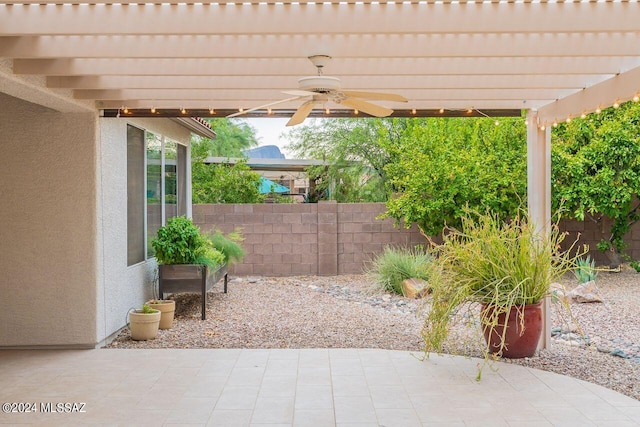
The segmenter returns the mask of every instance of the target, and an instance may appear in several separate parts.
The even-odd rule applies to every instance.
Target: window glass
[[[158,230],[162,224],[162,137],[147,131],[146,136],[146,149],[147,169],[146,171],[147,177],[146,181],[147,185],[146,197],[147,205],[147,257],[154,256],[154,251],[150,244],[152,239],[155,238]]]
[[[177,157],[177,181],[178,211],[178,215],[187,215],[187,147],[183,145],[178,144]]]
[[[174,141],[165,138],[164,152],[165,158],[164,172],[165,204],[165,220],[167,220],[178,215],[177,202],[178,196],[177,173],[177,148],[178,144]]]
[[[145,243],[144,214],[145,202],[144,198],[145,178],[145,172],[144,168],[145,158],[145,150],[144,131],[129,125],[127,127],[127,245],[127,265],[132,265],[144,261],[145,257]]]

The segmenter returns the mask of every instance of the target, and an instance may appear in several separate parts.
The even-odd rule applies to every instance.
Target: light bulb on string
[[[150,109],[150,112],[153,114],[157,113],[156,112],[155,106],[154,108],[153,105]]]
[[[567,117],[566,121],[565,119],[566,123],[571,123],[572,120],[571,117]]]
[[[546,126],[544,125],[543,124],[540,128],[541,131],[545,131],[546,130]]]
[[[494,122],[495,126],[499,126],[500,122],[497,120]]]
[[[211,115],[215,115],[215,110],[213,108],[209,108],[209,114]]]
[[[440,108],[439,111],[440,114],[443,114],[444,112],[444,108]]]
[[[354,115],[358,115],[359,113],[360,112],[356,109],[354,109]]]
[[[615,103],[614,101],[613,107],[614,109],[618,109],[620,105],[618,100],[617,99]]]
[[[182,115],[183,113],[183,115],[187,113],[185,112],[187,112],[185,108],[181,108],[180,111]]]
[[[585,119],[587,115],[585,114],[587,113],[583,112],[580,117],[583,119]]]
[[[416,113],[416,109],[412,109],[411,112],[412,115],[415,115]]]
[[[124,114],[128,114],[129,112],[128,108],[126,106],[124,107],[123,108],[123,112]]]
[[[633,102],[638,102],[640,100],[640,96],[637,94],[632,98]]]
[[[601,112],[601,111],[600,107],[597,107],[595,111],[596,114],[600,114]]]
[[[555,128],[557,128],[558,124],[557,121],[554,121],[552,126]]]
[[[330,110],[329,108],[325,108],[325,113],[326,115],[330,115]]]
[[[267,114],[270,115],[272,115],[272,109],[269,107],[267,110]]]

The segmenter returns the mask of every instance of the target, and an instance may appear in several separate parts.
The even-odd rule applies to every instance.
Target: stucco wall
[[[95,329],[89,326],[96,322],[96,247],[94,238],[96,231],[95,201],[96,179],[95,173],[97,116],[91,113],[59,113],[0,93],[0,196],[0,342],[0,346],[92,345],[96,340]]]
[[[166,119],[132,119],[100,118],[99,166],[98,217],[99,231],[97,240],[99,249],[98,296],[97,342],[103,341],[126,324],[129,309],[140,305],[152,296],[152,288],[156,265],[153,259],[128,267],[127,262],[127,123],[138,127],[164,135],[184,144],[189,144],[190,132],[176,123]]]

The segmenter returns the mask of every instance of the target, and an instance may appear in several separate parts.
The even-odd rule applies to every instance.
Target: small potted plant
[[[150,307],[161,312],[161,317],[159,325],[159,329],[165,330],[166,329],[171,329],[173,324],[175,309],[175,301],[173,300],[151,299],[147,303]]]
[[[161,312],[152,308],[147,304],[144,304],[142,309],[132,310],[129,313],[129,324],[131,336],[132,339],[137,341],[155,339],[157,335],[161,316]]]
[[[536,351],[542,329],[541,303],[551,292],[551,284],[565,273],[573,270],[575,259],[582,255],[585,251],[576,251],[575,242],[567,252],[559,248],[566,234],[560,232],[556,224],[551,225],[547,235],[540,234],[530,222],[526,214],[522,213],[508,221],[501,220],[497,215],[491,213],[481,214],[468,211],[463,219],[460,230],[450,229],[445,233],[443,244],[436,247],[437,256],[434,261],[430,278],[433,294],[430,311],[427,315],[423,332],[427,352],[434,351],[440,352],[451,328],[454,314],[463,311],[472,316],[480,315],[479,323],[486,341],[481,349],[486,361],[493,356],[519,358],[532,356]]]

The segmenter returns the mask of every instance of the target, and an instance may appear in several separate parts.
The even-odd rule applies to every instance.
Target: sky
[[[244,120],[257,130],[256,134],[259,141],[259,146],[270,145],[277,145],[286,157],[287,158],[292,158],[291,154],[284,148],[289,142],[285,139],[280,137],[280,135],[289,129],[285,126],[289,118],[245,118]]]

